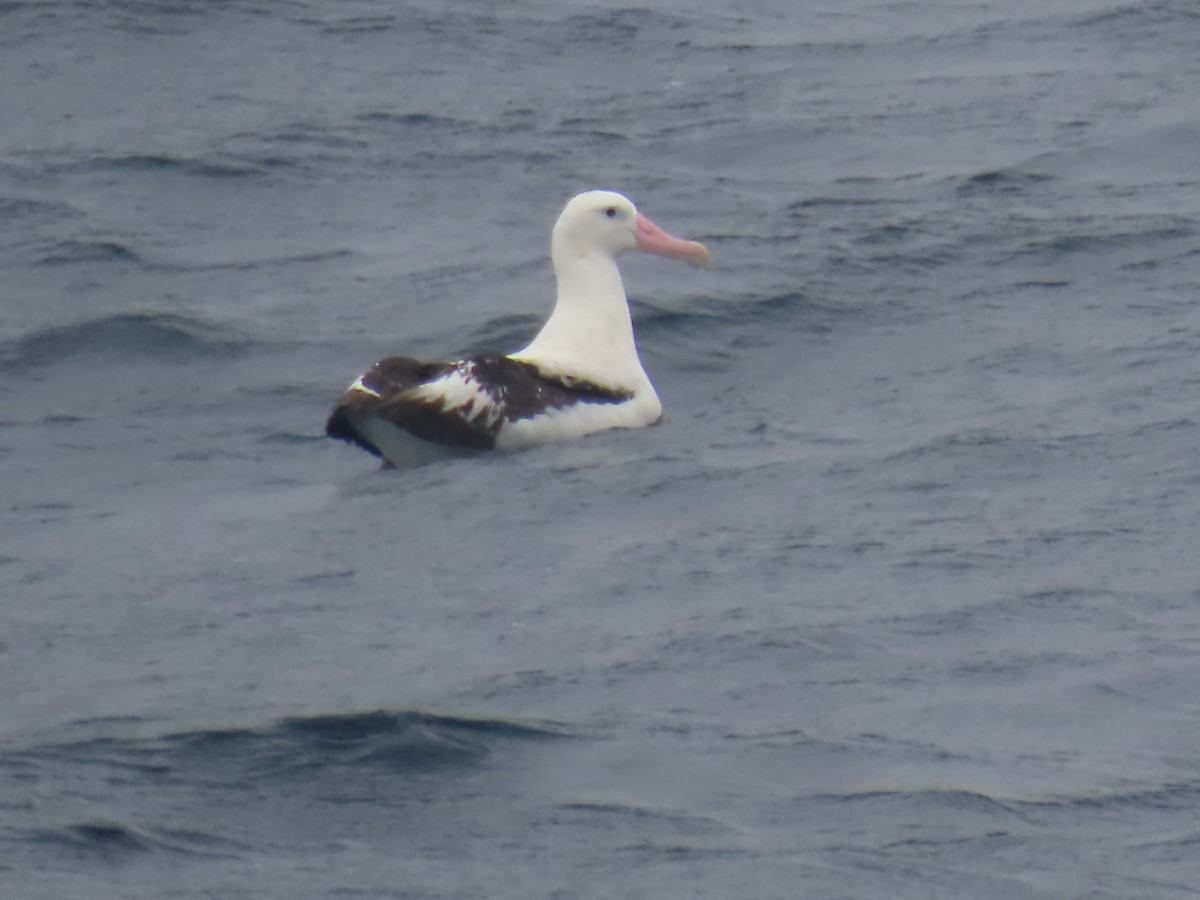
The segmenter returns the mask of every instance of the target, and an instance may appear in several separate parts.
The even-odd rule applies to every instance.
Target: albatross
[[[459,453],[486,450],[512,450],[618,428],[640,428],[661,418],[662,404],[639,359],[626,293],[615,258],[625,251],[639,251],[706,267],[710,256],[703,244],[674,237],[643,216],[628,198],[616,192],[595,190],[577,195],[567,203],[551,232],[551,257],[558,290],[553,310],[536,337],[522,349],[506,355],[478,355],[446,362],[428,362],[406,357],[386,357],[354,381],[336,403],[326,423],[327,436],[352,443],[394,466],[408,466]]]

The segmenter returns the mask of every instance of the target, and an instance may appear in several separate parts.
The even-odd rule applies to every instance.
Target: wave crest
[[[215,325],[190,317],[168,313],[138,312],[113,314],[68,325],[44,328],[0,345],[0,367],[11,370],[45,367],[83,356],[118,357],[128,361],[214,357],[225,358],[245,354],[249,341]]]

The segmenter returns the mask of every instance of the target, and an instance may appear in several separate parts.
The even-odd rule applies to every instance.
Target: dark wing
[[[481,356],[450,363],[429,363],[403,357],[391,357],[376,364],[342,395],[326,423],[326,432],[330,437],[346,440],[377,456],[384,455],[355,425],[367,416],[408,432],[417,437],[440,445],[478,449],[491,449],[504,422],[510,422],[580,403],[617,403],[629,400],[632,394],[568,379],[543,376],[534,365],[502,356]]]
[[[508,421],[530,418],[552,410],[566,408],[579,403],[608,404],[624,402],[632,398],[633,393],[599,386],[582,380],[552,376],[542,373],[534,364],[505,357],[479,357],[474,361],[480,376],[490,384],[497,386],[504,405],[503,417]]]
[[[368,417],[378,418],[428,440],[455,445],[482,446],[479,435],[461,435],[457,441],[453,434],[444,434],[445,440],[438,440],[435,434],[448,429],[435,427],[442,415],[440,404],[427,400],[406,399],[407,394],[414,389],[452,373],[458,363],[428,362],[405,357],[389,357],[377,363],[365,373],[339,398],[326,422],[326,435],[352,443],[376,456],[384,455],[356,428],[356,423]],[[445,422],[451,432],[455,430],[453,422]]]
[[[391,396],[417,386],[452,370],[456,364],[444,362],[431,362],[400,356],[386,358],[378,362],[358,379],[353,387],[347,391],[347,396],[360,387],[381,396]]]

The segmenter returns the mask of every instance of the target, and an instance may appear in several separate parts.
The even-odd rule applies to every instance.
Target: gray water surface
[[[43,0],[0,4],[0,740],[0,894],[23,898],[1069,898],[1192,897],[1200,893],[1200,771],[1197,352],[1200,348],[1200,16],[1191,2],[904,2],[604,5],[431,3]],[[390,352],[432,357],[520,346],[552,304],[547,231],[568,196],[597,185],[622,190],[664,228],[709,244],[716,267],[703,273],[645,257],[622,262],[645,364],[667,407],[657,427],[397,472],[321,435],[329,404],[364,367]]]

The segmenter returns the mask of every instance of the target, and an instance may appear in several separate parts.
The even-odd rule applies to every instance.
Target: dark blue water
[[[327,897],[484,898],[1175,898],[1200,894],[1200,455],[1200,55],[1200,12],[1190,0],[715,4],[666,1],[640,7],[441,3],[41,0],[0,3],[0,891],[12,898]],[[520,346],[551,305],[547,231],[568,196],[594,185],[622,189],[666,229],[708,243],[717,265],[703,273],[644,257],[624,263],[644,360],[667,409],[658,427],[397,473],[320,434],[329,404],[365,366],[389,352],[431,356]]]

